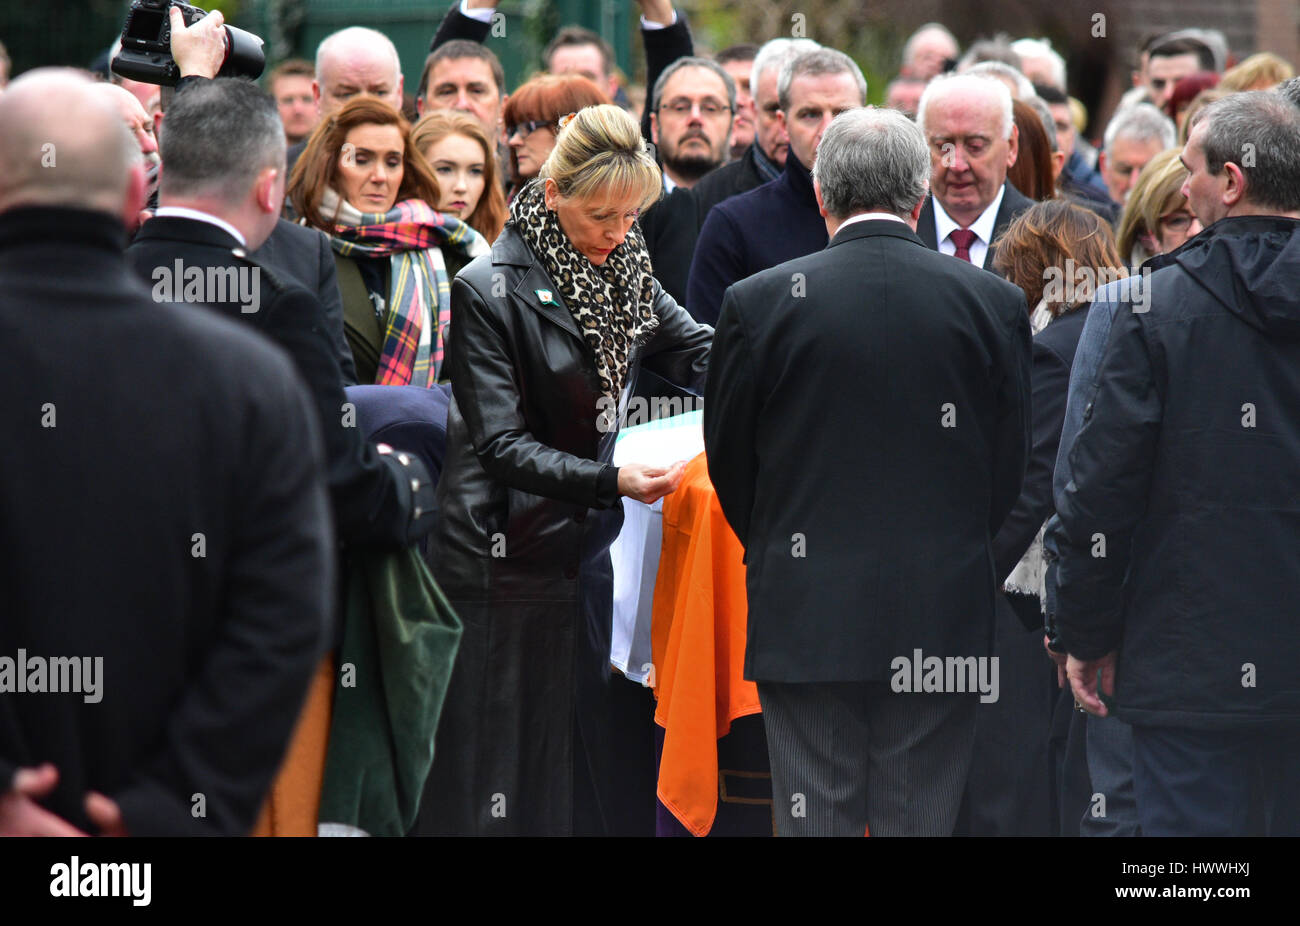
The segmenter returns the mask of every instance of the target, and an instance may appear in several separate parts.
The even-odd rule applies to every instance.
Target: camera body
[[[122,77],[162,86],[175,86],[180,78],[179,69],[171,53],[170,8],[177,7],[181,12],[188,27],[208,14],[205,10],[179,0],[133,0],[121,35],[121,51],[111,62],[112,71]],[[217,76],[255,78],[261,75],[265,62],[261,39],[251,33],[226,25],[226,58]]]

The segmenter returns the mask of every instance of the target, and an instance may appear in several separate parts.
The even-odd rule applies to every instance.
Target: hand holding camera
[[[255,78],[261,75],[265,62],[261,38],[226,24],[220,11],[210,13],[179,0],[133,0],[122,32],[121,51],[112,61],[112,70],[120,76],[162,86],[173,86],[184,76],[226,77],[231,76]]]

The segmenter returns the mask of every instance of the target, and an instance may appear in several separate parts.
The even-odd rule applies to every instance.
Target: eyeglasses
[[[1185,232],[1190,226],[1194,220],[1193,216],[1185,212],[1178,212],[1160,217],[1159,221],[1161,225],[1172,231],[1179,232]]]
[[[527,122],[507,126],[507,138],[512,138],[517,133],[522,133],[521,137],[525,138],[538,129],[551,126],[550,120],[533,120]]]
[[[697,107],[703,117],[716,118],[722,115],[733,111],[732,107],[711,98],[700,102],[683,99],[678,99],[660,106],[660,111],[666,111],[678,117],[689,117]]]

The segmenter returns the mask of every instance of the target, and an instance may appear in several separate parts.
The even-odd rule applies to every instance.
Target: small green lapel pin
[[[553,293],[547,289],[539,289],[534,291],[541,302],[554,304]]]

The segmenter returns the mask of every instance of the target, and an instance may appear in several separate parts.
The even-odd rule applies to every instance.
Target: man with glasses
[[[689,188],[706,174],[726,161],[735,107],[736,91],[734,81],[722,66],[708,59],[697,57],[685,57],[677,60],[664,71],[654,86],[652,96],[652,141],[659,146],[664,172],[665,190],[670,193],[677,186]]]

